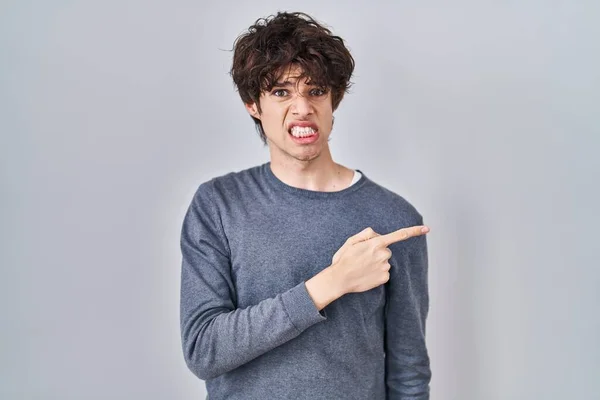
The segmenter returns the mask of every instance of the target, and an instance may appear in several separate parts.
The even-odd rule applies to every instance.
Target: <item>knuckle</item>
[[[380,253],[381,261],[383,262],[387,262],[391,257],[391,252],[388,248],[384,247],[385,248],[382,248]]]
[[[385,272],[383,276],[383,283],[385,283],[389,281],[390,276],[389,272]]]

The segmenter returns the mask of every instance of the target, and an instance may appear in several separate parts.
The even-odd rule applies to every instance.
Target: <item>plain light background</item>
[[[233,40],[258,18],[280,10],[308,12],[343,37],[356,60],[355,84],[338,109],[331,144],[334,161],[363,170],[370,178],[405,197],[418,208],[429,227],[431,308],[428,323],[428,341],[433,371],[432,400],[600,399],[600,314],[598,238],[600,115],[600,6],[594,1],[323,2],[58,1],[4,1],[0,6],[0,46],[1,262],[0,397],[4,399],[204,399],[204,384],[188,371],[182,357],[179,332],[180,231],[183,215],[197,186],[212,177],[263,163],[269,158],[228,76]]]

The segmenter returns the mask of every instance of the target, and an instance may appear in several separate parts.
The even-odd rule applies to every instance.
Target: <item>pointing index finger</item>
[[[402,228],[387,234],[374,238],[378,240],[382,244],[386,247],[394,243],[405,240],[412,237],[419,236],[425,234],[429,232],[429,228],[424,225],[415,226],[404,228]]]

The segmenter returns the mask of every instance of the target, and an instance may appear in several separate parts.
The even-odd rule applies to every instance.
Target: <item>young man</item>
[[[333,125],[333,113],[349,86],[355,62],[341,39],[303,13],[279,13],[252,25],[247,33],[236,39],[231,74],[243,101],[269,151],[269,163],[211,179],[199,186],[186,215],[182,230],[181,328],[184,357],[191,371],[206,382],[209,400],[322,399],[428,399],[431,373],[425,339],[425,326],[428,310],[426,227],[420,214],[405,199],[370,180],[365,174],[333,162],[327,141]]]

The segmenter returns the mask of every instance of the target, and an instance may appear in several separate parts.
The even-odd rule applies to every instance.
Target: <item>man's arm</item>
[[[393,254],[391,261],[390,278],[387,288],[385,332],[387,400],[428,400],[431,375],[429,359],[425,338],[426,322],[429,307],[428,284],[428,259],[426,235],[421,235],[390,246]],[[422,219],[419,215],[418,225],[422,224]]]
[[[327,271],[323,271],[308,282],[303,282],[272,298],[266,299],[255,305],[242,309],[235,309],[236,294],[230,271],[231,267],[228,244],[218,216],[212,202],[212,181],[200,185],[186,214],[181,233],[182,266],[181,277],[180,317],[183,353],[187,366],[198,377],[204,380],[213,378],[231,370],[298,336],[310,326],[326,319],[325,313],[318,311],[339,296],[323,292],[324,285],[330,278]]]

